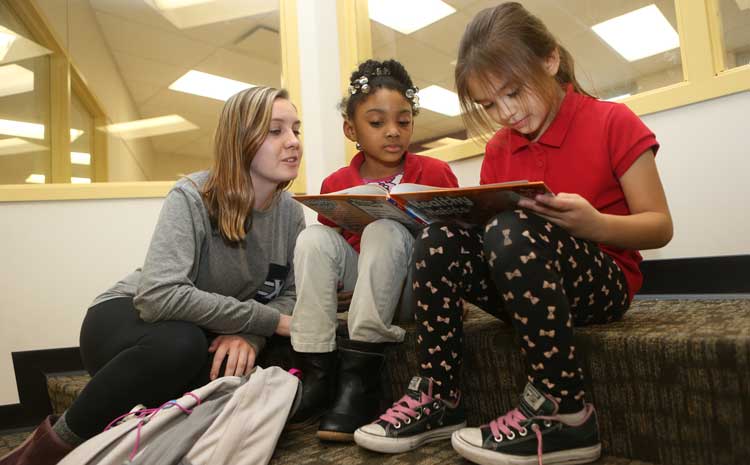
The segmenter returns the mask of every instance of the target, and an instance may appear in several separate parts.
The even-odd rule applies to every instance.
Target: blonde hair
[[[207,182],[203,185],[202,195],[211,221],[218,229],[223,238],[230,243],[237,243],[244,240],[251,223],[255,195],[250,174],[251,163],[268,134],[272,117],[273,104],[278,99],[289,99],[287,90],[267,87],[254,87],[240,92],[231,97],[225,104],[220,115],[214,141],[214,158]],[[290,186],[291,181],[278,184],[277,193]]]
[[[466,28],[461,40],[455,70],[455,82],[462,109],[462,117],[467,128],[474,133],[483,134],[493,130],[493,125],[487,114],[472,101],[468,88],[468,82],[473,79],[489,86],[490,77],[505,80],[507,86],[530,89],[537,94],[544,103],[550,107],[557,101],[560,86],[571,84],[576,92],[587,95],[575,77],[573,57],[562,47],[540,19],[530,13],[518,2],[508,2],[479,12]],[[560,54],[559,70],[552,80],[546,72],[543,63],[556,51]],[[493,94],[497,89],[488,89]]]

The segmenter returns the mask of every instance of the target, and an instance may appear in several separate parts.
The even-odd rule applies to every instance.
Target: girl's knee
[[[296,240],[295,253],[314,251],[321,251],[329,249],[333,247],[339,235],[334,229],[324,225],[310,225],[301,231]]]
[[[178,368],[185,368],[193,366],[201,366],[208,354],[208,342],[205,333],[195,324],[179,321],[165,322],[165,331],[155,336],[148,344],[152,349],[154,358],[165,367]]]
[[[379,219],[366,226],[362,234],[361,243],[364,245],[372,242],[378,244],[400,244],[413,242],[411,234],[405,226],[393,220],[385,219]]]

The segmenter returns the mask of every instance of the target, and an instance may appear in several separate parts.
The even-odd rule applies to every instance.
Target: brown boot
[[[30,436],[18,447],[5,456],[0,459],[0,465],[55,465],[71,451],[72,447],[60,439],[56,433],[52,430],[52,426],[58,417],[48,416]]]

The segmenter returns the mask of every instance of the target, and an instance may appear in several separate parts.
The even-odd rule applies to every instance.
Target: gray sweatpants
[[[334,229],[321,225],[312,225],[302,231],[298,237],[294,256],[297,302],[294,309],[291,330],[291,344],[297,352],[317,353],[330,352],[336,348],[335,333],[337,322],[337,292],[339,283],[343,283],[343,291],[353,291],[348,317],[349,336],[353,340],[372,342],[402,342],[405,330],[391,323],[400,300],[407,306],[409,299],[401,299],[407,274],[414,238],[404,226],[392,220],[379,220],[367,226],[362,235],[359,255]],[[412,310],[404,307],[399,313],[410,315]]]

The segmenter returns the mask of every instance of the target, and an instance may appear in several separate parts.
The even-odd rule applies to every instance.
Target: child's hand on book
[[[578,194],[568,193],[560,193],[554,196],[550,195],[537,195],[533,200],[526,198],[519,200],[518,206],[531,210],[540,216],[565,229],[575,237],[600,242],[598,238],[602,236],[604,225],[604,215],[597,210],[584,198]]]

